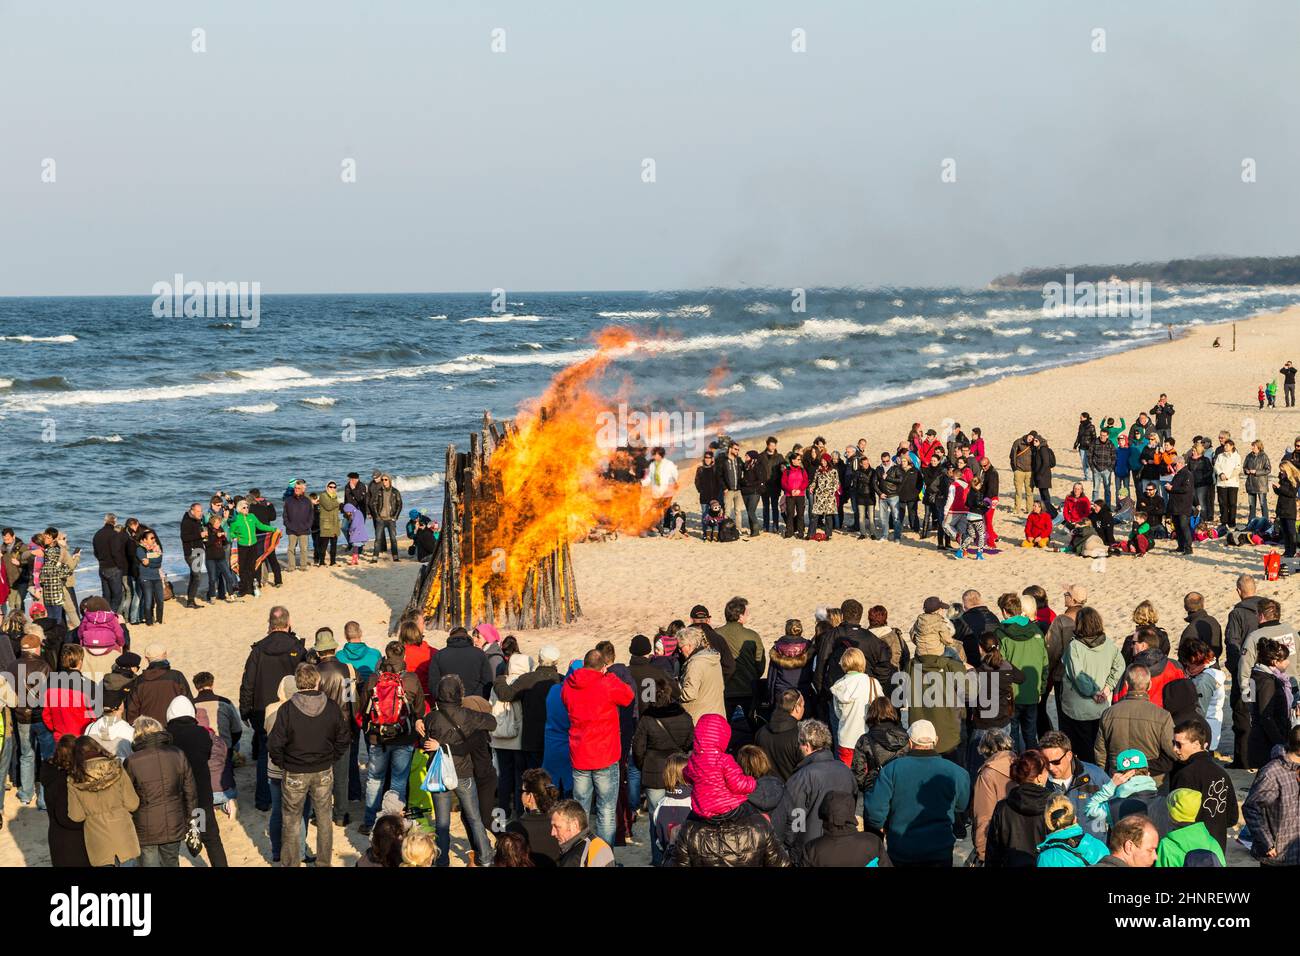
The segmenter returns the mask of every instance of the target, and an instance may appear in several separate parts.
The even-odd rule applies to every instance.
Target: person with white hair
[[[724,688],[720,654],[712,648],[702,627],[694,625],[683,630],[678,636],[678,650],[686,660],[682,675],[681,704],[697,725],[701,717],[711,713],[726,719]]]
[[[491,712],[498,722],[490,737],[491,746],[495,754],[498,770],[497,805],[505,810],[512,820],[523,814],[522,793],[523,773],[527,768],[522,745],[523,718],[522,713],[523,704],[521,699],[503,701],[493,687],[490,699]],[[509,657],[504,678],[508,686],[533,670],[531,657],[518,651]]]
[[[544,751],[547,714],[546,708],[547,696],[551,689],[562,682],[563,676],[560,670],[561,652],[555,645],[547,644],[539,648],[536,667],[516,676],[508,672],[495,678],[492,687],[492,695],[499,702],[518,702],[520,706],[519,754],[524,770],[541,766]],[[519,783],[522,788],[522,770]]]
[[[955,842],[954,827],[959,817],[965,814],[971,795],[971,781],[968,772],[958,764],[939,755],[936,750],[940,735],[929,720],[917,720],[909,727],[909,750],[883,766],[864,802],[868,826],[885,830],[891,860],[895,866],[951,867]],[[925,800],[917,799],[923,792]]]

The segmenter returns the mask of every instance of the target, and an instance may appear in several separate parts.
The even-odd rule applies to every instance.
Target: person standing
[[[1013,511],[1018,514],[1027,514],[1030,509],[1031,492],[1033,476],[1034,441],[1035,433],[1030,431],[1014,442],[1011,449],[1010,460],[1014,483]]]
[[[368,495],[367,486],[361,483],[358,472],[348,472],[346,485],[343,491],[343,506],[352,505],[360,515],[363,525],[368,512]],[[345,545],[350,548],[353,544],[346,521],[342,528],[345,539]]]
[[[1248,521],[1255,521],[1257,511],[1266,523],[1270,518],[1268,502],[1269,480],[1272,474],[1271,462],[1261,441],[1256,440],[1251,443],[1251,450],[1244,459],[1242,470],[1245,476],[1246,490],[1249,504]]]
[[[741,489],[743,466],[739,453],[740,445],[732,440],[726,447],[725,454],[716,464],[715,468],[717,475],[720,500],[727,515],[739,530],[740,524],[740,510],[743,503]]]
[[[1092,476],[1092,501],[1103,500],[1108,508],[1112,508],[1112,484],[1115,477],[1115,469],[1117,458],[1116,448],[1105,435],[1101,434],[1095,437],[1089,454]]]
[[[391,641],[386,646],[384,656],[366,684],[361,700],[362,730],[365,735],[367,750],[365,792],[365,813],[360,832],[369,836],[378,816],[384,791],[384,781],[390,772],[394,786],[405,803],[406,786],[420,725],[417,718],[425,711],[425,696],[418,676],[406,670],[404,648],[400,641]]]
[[[317,658],[316,665],[320,674],[319,687],[322,693],[339,707],[344,719],[344,728],[347,739],[347,748],[336,760],[333,770],[333,823],[338,826],[348,826],[351,816],[347,813],[351,768],[355,762],[355,734],[358,698],[362,684],[357,668],[337,659],[338,645],[330,628],[321,628],[316,632],[313,650]]]
[[[188,697],[175,697],[168,707],[166,729],[176,746],[185,754],[195,781],[196,788],[198,829],[203,845],[207,849],[210,866],[223,867],[228,865],[215,813],[211,766],[214,732],[198,723],[195,706]]]
[[[1290,558],[1295,557],[1297,549],[1297,496],[1300,491],[1300,469],[1294,461],[1284,460],[1279,467],[1278,482],[1272,486],[1276,497],[1275,522],[1280,528],[1284,545],[1284,557]]]
[[[271,794],[267,774],[267,759],[265,721],[266,708],[277,701],[279,686],[282,679],[295,673],[305,654],[304,644],[292,630],[288,609],[276,605],[268,615],[268,635],[252,645],[245,664],[239,697],[240,717],[253,728],[252,754],[256,762],[255,806],[260,810],[269,811],[271,807]]]
[[[180,537],[184,559],[189,570],[185,608],[196,609],[200,606],[196,603],[201,577],[206,569],[206,559],[204,544],[208,533],[203,517],[203,509],[201,503],[192,503],[180,522]]]
[[[656,501],[656,510],[661,513],[669,507],[677,491],[678,477],[678,470],[675,464],[666,457],[666,448],[656,446],[652,451],[652,459],[641,482],[643,487],[647,487]]]
[[[1083,607],[1078,610],[1077,617],[1065,650],[1061,682],[1057,689],[1058,713],[1061,719],[1061,729],[1069,739],[1074,753],[1087,755],[1093,752],[1102,715],[1110,705],[1112,694],[1123,676],[1124,662],[1118,646],[1105,634],[1101,615],[1093,608]]]
[[[619,789],[618,768],[621,756],[620,708],[629,706],[635,698],[632,688],[607,670],[606,657],[598,650],[592,650],[584,657],[583,666],[565,679],[561,697],[570,719],[569,742],[573,773],[573,796],[589,815],[595,797],[595,824],[597,835],[610,847],[615,843],[616,807]]]
[[[1081,413],[1075,440],[1072,448],[1079,453],[1082,471],[1082,478],[1085,482],[1090,479],[1090,457],[1091,449],[1097,438],[1097,431],[1089,413]]]
[[[1168,513],[1174,522],[1178,544],[1177,554],[1191,555],[1193,551],[1190,521],[1194,505],[1195,491],[1192,475],[1180,456],[1175,455],[1170,464],[1173,476],[1168,486]],[[1232,488],[1231,500],[1235,512],[1230,519],[1225,515],[1224,520],[1235,520],[1236,489]],[[1221,509],[1226,499],[1221,493],[1220,500]]]
[[[269,568],[273,576],[273,586],[280,587],[282,583],[282,572],[275,550],[266,548],[266,537],[275,530],[273,524],[277,519],[277,513],[274,504],[263,497],[257,488],[249,491],[249,510],[261,523],[265,528],[258,528],[257,541],[257,556],[266,551],[264,565]],[[256,573],[256,580],[260,586],[262,579],[262,569],[258,567]],[[243,564],[241,554],[241,569]]]
[[[229,528],[232,545],[237,551],[239,570],[239,596],[248,597],[255,595],[256,583],[260,572],[256,563],[260,552],[258,544],[261,536],[276,530],[262,521],[251,511],[248,499],[241,499],[236,506],[236,512],[230,520]]]
[[[124,768],[139,799],[139,804],[133,815],[140,848],[140,866],[178,868],[181,844],[190,828],[197,802],[197,789],[194,774],[184,753],[176,747],[160,722],[151,717],[140,717],[134,723],[133,753],[125,760]]]
[[[1038,705],[1048,678],[1048,655],[1041,629],[1024,614],[1020,596],[1008,591],[999,597],[998,605],[1004,617],[995,630],[999,640],[1002,657],[1014,667],[1024,673],[1024,679],[1017,688],[1011,733],[1021,752],[1036,747],[1038,734],[1037,719]]]
[[[314,510],[312,503],[308,497],[305,481],[300,479],[293,482],[292,493],[283,500],[283,517],[287,542],[287,553],[286,562],[288,571],[307,569],[308,557],[308,547],[313,524]]]
[[[330,480],[318,500],[320,549],[316,562],[317,566],[323,565],[327,554],[330,567],[336,565],[337,540],[341,532],[341,509],[342,503],[338,497],[336,482]]]
[[[67,813],[70,823],[82,823],[85,849],[91,867],[140,865],[141,847],[132,815],[141,807],[141,801],[127,772],[115,757],[109,755],[92,739],[84,736],[76,739],[72,756],[72,767],[68,776]]]
[[[711,713],[725,717],[725,679],[723,673],[720,654],[712,648],[703,628],[696,624],[681,631],[678,636],[678,651],[686,660],[682,673],[681,688],[681,704],[696,724],[703,715]]]
[[[464,706],[465,688],[458,675],[448,674],[440,679],[434,688],[436,695],[436,706],[424,719],[423,750],[431,756],[440,749],[452,759],[459,782],[455,790],[432,793],[435,821],[435,832],[439,853],[438,866],[450,866],[450,829],[453,791],[458,800],[466,831],[476,854],[476,865],[492,866],[493,848],[487,837],[484,821],[485,815],[476,785],[473,753],[477,744],[483,744],[482,738],[497,729],[497,719],[490,713]],[[621,684],[617,677],[603,675]],[[501,807],[509,815],[510,805]],[[615,741],[619,732],[615,726]]]
[[[761,487],[764,531],[781,532],[780,500],[781,496],[781,474],[784,461],[778,450],[777,438],[769,436],[766,440],[764,452],[759,453],[758,465]]]
[[[786,523],[783,537],[788,538],[792,536],[799,538],[803,537],[805,530],[804,514],[809,480],[809,476],[796,452],[792,450],[780,474],[780,487],[784,494],[786,514]],[[702,510],[707,508],[708,501],[702,499]],[[699,472],[697,472],[697,488],[699,488]]]
[[[1279,756],[1270,760],[1259,772],[1243,805],[1243,816],[1251,837],[1251,855],[1264,867],[1300,865],[1300,725],[1291,728],[1286,738],[1283,751]]]
[[[742,597],[733,597],[724,608],[725,624],[716,631],[726,642],[736,662],[735,670],[725,683],[725,718],[730,720],[739,707],[752,731],[756,728],[755,693],[766,668],[766,654],[761,638],[757,632],[745,626],[748,612],[748,601]]]
[[[1175,413],[1175,409],[1168,401],[1166,394],[1161,393],[1156,404],[1150,410],[1155,429],[1159,434],[1162,441],[1170,441],[1172,432],[1172,419]]]
[[[1045,510],[1055,518],[1057,514],[1057,510],[1051,500],[1052,470],[1056,465],[1055,453],[1041,436],[1035,435],[1033,441],[1033,481]]]
[[[1220,520],[1224,524],[1231,530],[1235,530],[1241,475],[1242,462],[1233,440],[1229,439],[1224,442],[1223,449],[1214,457],[1213,464]]]
[[[116,613],[122,607],[124,593],[122,580],[129,568],[126,553],[126,542],[116,527],[116,515],[110,513],[105,515],[104,524],[92,539],[92,549],[97,562],[101,586],[101,595],[108,600],[111,608]],[[16,578],[8,578],[12,587]]]
[[[349,736],[342,710],[320,690],[320,672],[314,664],[300,663],[294,673],[297,692],[279,710],[267,744],[270,758],[284,773],[282,788],[282,866],[296,868],[301,840],[301,820],[305,799],[310,796],[316,820],[317,842],[317,866],[331,866],[333,839],[333,769],[338,759],[349,752]]]
[[[1283,378],[1283,383],[1285,403],[1285,407],[1294,407],[1296,403],[1295,388],[1296,374],[1297,370],[1292,361],[1287,361],[1279,371]]]
[[[392,475],[384,474],[380,477],[378,487],[372,484],[369,494],[369,509],[375,524],[376,534],[372,554],[377,559],[381,551],[387,547],[391,553],[392,562],[398,562],[396,522],[402,514],[403,502],[401,493],[393,484]]]
[[[1218,764],[1208,748],[1210,743],[1208,728],[1203,720],[1193,719],[1175,725],[1173,743],[1176,762],[1170,776],[1169,785],[1170,792],[1186,788],[1200,794],[1199,812],[1194,820],[1205,825],[1222,850],[1226,853],[1228,829],[1238,824],[1238,799],[1230,777]]]
[[[999,501],[1000,483],[1000,476],[990,460],[986,457],[981,457],[979,462],[982,472],[980,493],[984,502],[988,502],[984,511],[984,529],[986,548],[996,549],[998,537],[994,530],[993,521]]]

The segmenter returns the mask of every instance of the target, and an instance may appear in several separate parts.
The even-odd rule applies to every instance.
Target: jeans
[[[1084,481],[1088,480],[1091,474],[1095,474],[1095,471],[1090,474],[1089,465],[1089,454],[1087,448],[1080,448],[1079,453],[1082,471],[1082,478]]]
[[[1126,492],[1131,497],[1133,490],[1131,474],[1126,474],[1122,476],[1115,475],[1115,497],[1117,502]]]
[[[877,520],[877,530],[879,537],[883,539],[888,536],[891,523],[893,530],[893,539],[901,542],[902,526],[902,515],[899,496],[880,497],[876,516]]]
[[[295,552],[297,555],[297,562],[296,566],[302,569],[306,569],[308,565],[308,552],[309,536],[302,534],[288,534],[288,538],[286,563],[287,569],[291,571],[295,569]]]
[[[1249,493],[1249,508],[1248,521],[1256,519],[1257,504],[1260,510],[1260,516],[1266,520],[1269,518],[1268,492]]]
[[[42,723],[25,724],[17,723],[19,776],[18,799],[23,804],[30,802],[34,793],[38,799],[38,807],[44,811],[43,787],[38,786],[36,771],[38,763],[53,755],[55,743],[52,732]]]
[[[141,616],[140,611],[142,592],[138,578],[130,578],[125,581],[129,595],[127,602],[127,613],[128,623],[133,625],[141,623]]]
[[[208,585],[206,595],[206,601],[211,602],[215,599],[224,599],[235,593],[238,587],[228,562],[224,559],[219,560],[208,558],[206,562]]]
[[[619,766],[615,763],[604,768],[593,770],[579,770],[575,768],[573,772],[573,798],[582,805],[592,823],[592,829],[599,837],[612,847],[616,836],[616,813],[619,784]],[[593,813],[593,790],[595,799],[595,812]]]
[[[283,823],[283,801],[282,780],[277,778],[269,780],[269,788],[271,795],[271,807],[268,822],[268,835],[270,840],[272,857],[274,861],[280,860],[282,855]],[[302,809],[302,817],[305,822],[309,817],[311,805],[311,800],[309,795]],[[310,856],[309,849],[306,845],[304,833],[303,848],[303,857]]]
[[[265,720],[264,712],[255,712],[252,719],[253,733],[251,748],[256,761],[255,772],[255,786],[254,801],[257,808],[262,809],[273,805],[271,789],[268,780],[268,764],[267,735],[264,728]]]
[[[780,503],[781,492],[779,488],[765,488],[762,493],[761,497],[763,508],[763,525],[764,531],[780,531],[781,522]]]
[[[376,533],[372,554],[377,557],[386,547],[391,548],[391,554],[394,559],[398,558],[396,524],[395,520],[386,520],[374,518]]]
[[[365,826],[373,826],[382,802],[385,773],[391,769],[390,789],[396,790],[405,805],[410,765],[413,757],[413,745],[387,745],[380,743],[368,744],[368,766],[365,787]]]
[[[1092,500],[1103,500],[1109,509],[1112,505],[1112,489],[1113,471],[1092,469]],[[1100,498],[1099,491],[1099,485],[1104,491],[1104,499]]]
[[[522,794],[522,777],[527,765],[524,751],[501,748],[493,751],[497,759],[498,772],[497,805],[505,810],[508,817],[513,818],[523,815]]]
[[[472,776],[460,777],[454,792],[458,799],[468,835],[477,857],[477,864],[481,867],[492,866],[493,849],[490,843],[481,817],[476,783]],[[435,819],[435,840],[439,853],[437,867],[450,867],[450,834],[452,799],[452,792],[431,793]]]
[[[639,807],[642,790],[642,779],[641,770],[630,757],[626,760],[628,804],[634,814]]]
[[[749,529],[751,536],[757,536],[760,532],[757,521],[757,510],[759,499],[759,495],[755,494],[746,494],[742,496],[745,509],[745,513]]]
[[[1208,523],[1212,521],[1213,515],[1212,487],[1208,485],[1203,486],[1198,486],[1194,488],[1194,501],[1199,510],[1200,519]]]
[[[1017,703],[1014,708],[1011,724],[1011,733],[1019,753],[1037,747],[1038,740],[1037,731],[1037,717],[1038,703],[1022,704]]]
[[[351,769],[355,764],[350,748],[336,762],[333,768],[333,820],[341,825],[348,806]]]
[[[666,789],[647,788],[645,792],[649,814],[649,821],[651,856],[651,866],[658,866],[661,862],[666,848],[659,844],[655,822],[655,811],[666,795]]]
[[[3,737],[3,742],[0,746],[0,815],[3,815],[5,787],[7,782],[3,778],[8,775],[13,759],[16,747],[16,741],[13,733],[8,733]]]
[[[361,780],[361,770],[360,755],[361,737],[355,730],[350,748],[350,761],[348,771],[348,800],[362,800],[364,796],[364,787]]]
[[[163,613],[164,595],[163,582],[159,579],[140,579],[139,584],[141,595],[141,602],[140,613],[142,621],[147,624],[154,620],[161,625],[163,621]]]
[[[194,572],[192,562],[193,556],[196,551],[202,554],[201,548],[185,549],[184,555],[186,563],[190,568],[187,585],[187,601],[192,603],[199,593],[201,574]]]
[[[141,847],[141,853],[138,866],[156,868],[163,867],[174,868],[178,867],[182,842],[177,842]]]
[[[107,568],[101,567],[99,573],[101,588],[101,595],[109,602],[110,608],[116,612],[123,602],[123,578],[122,571],[117,568]]]
[[[282,782],[282,866],[295,867],[299,865],[299,837],[302,832],[302,817],[306,799],[310,795],[316,819],[317,851],[317,867],[331,866],[333,835],[332,813],[333,797],[333,767],[322,771],[307,773],[286,773]]]

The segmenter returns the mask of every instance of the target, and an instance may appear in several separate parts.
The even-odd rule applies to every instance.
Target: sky
[[[0,0],[0,295],[148,294],[158,280],[260,281],[263,293],[606,290],[762,286],[976,286],[1021,267],[1218,255],[1300,254],[1300,55],[1300,5],[1286,0],[1104,2],[925,0],[720,0],[463,2],[459,0],[60,0]],[[1244,158],[1255,160],[1257,181],[1242,183]],[[806,53],[791,50],[793,30],[806,31]],[[206,53],[193,52],[193,30],[205,30]],[[946,159],[955,160],[956,182],[940,180]],[[1094,52],[1094,28],[1105,29],[1106,52]],[[356,182],[342,182],[344,161],[355,160]],[[505,52],[493,52],[493,30],[504,30]],[[644,159],[654,160],[655,181],[643,182]]]

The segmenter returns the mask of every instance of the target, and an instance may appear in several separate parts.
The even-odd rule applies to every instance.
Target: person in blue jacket
[[[971,794],[971,777],[964,768],[937,753],[938,733],[930,720],[917,720],[909,727],[909,751],[883,765],[864,803],[868,826],[885,832],[889,856],[894,866],[951,866],[955,842],[954,825],[968,807]]]
[[[1103,841],[1084,831],[1077,821],[1075,803],[1065,794],[1058,793],[1050,798],[1044,814],[1048,835],[1038,846],[1037,867],[1086,867],[1094,865],[1109,853],[1109,849]]]
[[[573,772],[569,746],[569,736],[570,718],[561,696],[565,682],[558,682],[548,691],[546,702],[546,719],[542,768],[550,774],[553,783],[559,790],[562,797],[566,797],[573,792]],[[565,678],[584,666],[581,658],[571,662]]]

